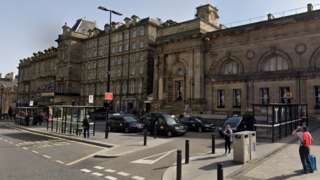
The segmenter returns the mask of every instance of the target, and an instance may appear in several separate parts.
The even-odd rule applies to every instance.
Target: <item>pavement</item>
[[[190,164],[184,164],[182,168],[182,180],[209,180],[217,178],[217,164],[222,163],[224,168],[223,171],[224,175],[224,179],[231,180],[280,180],[287,179],[294,180],[303,178],[307,180],[320,180],[320,174],[318,170],[315,173],[306,175],[301,173],[302,167],[298,151],[299,145],[295,137],[290,136],[276,143],[264,143],[258,142],[256,149],[256,159],[246,164],[237,163],[233,161],[233,153],[226,155],[224,153],[224,148],[217,149],[217,153],[213,155],[211,154],[201,155],[203,156],[191,157]],[[312,133],[314,139],[314,143],[311,149],[311,153],[317,156],[320,152],[320,129],[315,129]],[[176,164],[167,169],[163,175],[162,180],[176,180]]]

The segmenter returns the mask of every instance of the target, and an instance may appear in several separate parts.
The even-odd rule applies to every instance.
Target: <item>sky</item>
[[[17,68],[20,59],[30,57],[35,52],[57,45],[55,41],[62,30],[61,28],[65,22],[71,27],[77,19],[82,18],[89,20],[96,21],[98,28],[102,29],[109,17],[102,11],[97,10],[97,7],[101,5],[118,11],[123,13],[124,17],[115,17],[114,21],[121,21],[126,17],[130,17],[134,14],[140,17],[158,17],[164,21],[170,19],[180,22],[194,18],[196,7],[203,4],[211,3],[219,9],[220,23],[229,25],[231,23],[249,19],[251,18],[265,16],[269,13],[281,12],[298,8],[306,7],[308,3],[320,4],[320,0],[1,0],[0,7],[0,73],[4,74],[9,72],[13,72],[17,73]],[[319,4],[316,8],[320,8]]]

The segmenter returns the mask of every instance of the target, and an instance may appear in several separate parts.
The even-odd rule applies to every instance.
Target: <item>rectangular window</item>
[[[144,48],[144,42],[140,42],[140,47],[141,49]]]
[[[241,106],[241,89],[233,89],[233,107],[236,108],[240,108]]]
[[[224,108],[225,106],[225,91],[223,90],[217,90],[217,101],[218,99],[217,106],[219,108]]]
[[[314,87],[315,93],[315,107],[316,109],[320,109],[320,86],[316,86]]]
[[[139,33],[140,36],[144,36],[145,34],[145,28],[143,27],[141,27]]]
[[[291,103],[291,100],[292,96],[290,91],[290,87],[280,87],[280,102],[283,103],[287,104]]]
[[[260,103],[264,105],[269,104],[269,88],[260,88],[259,97],[260,95]]]

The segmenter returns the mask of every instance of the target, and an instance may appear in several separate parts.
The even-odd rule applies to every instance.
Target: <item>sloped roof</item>
[[[72,31],[83,34],[89,34],[90,29],[91,30],[94,30],[96,27],[96,23],[94,22],[82,19],[78,19],[72,28]]]

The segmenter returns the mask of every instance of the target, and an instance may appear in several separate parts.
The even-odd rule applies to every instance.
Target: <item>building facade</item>
[[[308,104],[308,109],[311,114],[315,115],[319,113],[319,88],[320,84],[319,75],[320,34],[318,30],[320,25],[320,10],[313,10],[312,5],[308,5],[304,13],[284,17],[276,18],[270,14],[265,17],[269,19],[259,22],[229,28],[216,24],[216,29],[210,32],[202,34],[198,32],[190,33],[187,37],[185,32],[178,33],[170,37],[163,43],[159,42],[157,49],[158,61],[155,66],[155,90],[154,97],[157,102],[154,107],[158,110],[170,108],[166,111],[179,112],[191,111],[195,113],[204,112],[216,114],[231,114],[252,111],[252,104],[289,103],[299,103]],[[214,20],[212,24],[217,23],[219,17],[213,6],[208,5],[200,8],[208,9],[201,14],[206,14],[207,19]],[[206,20],[205,16],[200,18]]]
[[[56,41],[58,44],[58,48],[51,48],[42,52],[34,53],[33,57],[21,60],[19,66],[19,78],[18,99],[19,105],[28,105],[30,101],[34,101],[36,105],[62,104],[91,105],[102,106],[104,102],[104,94],[107,88],[107,76],[109,40],[108,34],[111,26],[107,24],[103,30],[96,28],[96,23],[82,19],[79,19],[71,28],[66,24],[62,27],[63,31]],[[114,94],[114,99],[113,103],[116,111],[128,111],[126,112],[141,111],[144,107],[144,102],[152,92],[153,86],[153,62],[157,32],[157,28],[160,24],[158,20],[150,18],[141,19],[135,15],[130,18],[125,18],[124,23],[112,23],[111,42],[111,90]],[[94,102],[89,104],[89,96],[94,96]]]
[[[12,110],[14,109],[16,105],[17,91],[17,79],[15,78],[13,73],[6,74],[4,78],[1,77],[1,73],[0,76],[0,115],[5,114],[7,114],[10,107],[12,108]]]
[[[159,19],[146,18],[141,20],[135,16],[124,19],[124,23],[112,23],[111,50],[111,88],[114,95],[113,105],[116,111],[138,111],[147,110],[179,113],[183,112],[225,114],[241,113],[252,110],[252,104],[289,103],[306,103],[311,114],[320,114],[320,82],[319,77],[320,39],[320,10],[314,10],[310,3],[305,12],[298,14],[282,17],[275,17],[270,13],[264,21],[233,27],[226,27],[219,22],[219,12],[217,8],[209,4],[197,8],[195,19],[178,23],[171,20],[162,23]],[[94,96],[94,105],[103,105],[103,97],[107,84],[106,80],[109,48],[108,37],[110,27],[108,23],[103,30],[97,29],[95,23],[81,19],[72,27],[64,26],[63,32],[58,39],[58,47],[43,53],[36,53],[34,57],[21,61],[19,68],[19,101],[25,102],[31,99],[40,98],[43,90],[39,89],[44,84],[53,84],[53,88],[46,95],[53,95],[51,102],[58,104],[72,104],[89,105],[88,99],[90,95]],[[49,62],[51,71],[45,72],[51,75],[40,75],[41,67],[40,63]]]

